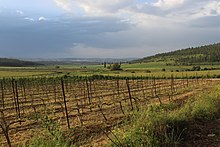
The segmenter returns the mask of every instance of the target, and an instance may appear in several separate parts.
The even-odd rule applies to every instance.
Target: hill
[[[220,43],[218,43],[216,44],[206,45],[198,47],[195,47],[184,49],[174,51],[165,53],[157,54],[153,56],[146,57],[142,59],[137,60],[134,62],[147,62],[158,61],[173,62],[176,64],[187,65],[197,63],[195,64],[213,63],[211,64],[215,63],[220,62]]]
[[[4,58],[0,58],[0,66],[4,66],[17,67],[22,67],[31,66],[35,66],[44,65],[36,62],[26,61],[16,59]]]

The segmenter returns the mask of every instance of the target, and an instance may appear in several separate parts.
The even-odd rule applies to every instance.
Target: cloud
[[[141,57],[161,52],[206,44],[219,42],[220,38],[220,2],[216,0],[151,0],[147,2],[144,0],[114,0],[110,1],[98,0],[54,0],[54,2],[62,12],[55,17],[50,15],[41,14],[35,15],[26,14],[22,16],[10,13],[0,13],[0,47],[1,55],[29,56],[44,57]],[[38,21],[44,21],[43,25]],[[26,20],[34,21],[30,23]]]
[[[16,10],[16,13],[20,15],[23,15],[24,13],[24,12],[20,10]]]
[[[89,58],[87,57],[94,58],[98,58],[96,57],[103,58],[107,58],[112,57],[117,58],[121,58],[123,54],[123,57],[136,57],[140,56],[141,52],[143,54],[145,54],[145,50],[144,50],[141,48],[137,48],[134,53],[134,51],[133,48],[126,48],[108,49],[95,47],[87,46],[84,44],[76,44],[78,43],[74,44],[74,47],[69,50],[69,54],[74,57],[80,57]]]
[[[58,20],[51,20],[45,21],[43,27],[42,24],[35,21],[32,23],[28,23],[22,18],[17,19],[13,19],[10,17],[5,17],[5,20],[1,19],[0,30],[0,46],[1,56],[7,55],[19,57],[77,57],[73,54],[70,54],[70,50],[72,50],[74,43],[85,44],[85,46],[91,46],[91,48],[101,48],[105,49],[106,42],[101,43],[103,37],[108,33],[112,33],[124,31],[129,29],[132,25],[128,23],[124,22],[120,22],[120,19],[113,18],[109,17],[105,18],[102,17],[98,18],[97,17],[93,18],[89,17],[80,18],[64,17],[64,16]],[[8,23],[9,21],[11,21],[9,26]],[[110,51],[112,46],[109,46]]]
[[[35,21],[34,18],[26,17],[23,19],[28,20],[32,22]]]
[[[153,6],[159,7],[163,9],[168,9],[176,7],[182,5],[184,2],[184,0],[159,0],[155,3],[153,3]]]
[[[214,13],[220,14],[220,2],[215,0],[193,0],[195,1],[189,0],[158,0],[155,2],[147,2],[139,0],[114,0],[110,1],[96,0],[77,0],[73,1],[69,0],[54,0],[57,6],[65,10],[71,14],[79,15],[84,16],[110,16],[119,17],[123,19],[128,19],[128,17],[136,18],[131,21],[141,21],[136,19],[141,17],[139,17],[144,15],[148,16],[151,15],[151,17],[161,17],[162,19],[166,18],[172,20],[170,19],[175,19],[175,21],[180,21],[184,19],[185,21],[189,21],[197,18],[211,15]]]
[[[210,28],[214,28],[212,29],[216,28],[218,29],[220,25],[220,15],[215,16],[215,15],[211,16],[208,16],[196,19],[190,23],[190,27],[199,28],[205,28],[203,29]]]
[[[116,13],[119,11],[129,7],[135,1],[133,0],[114,0],[110,1],[96,0],[77,0],[73,1],[69,0],[54,0],[54,1],[57,5],[65,10],[74,14],[79,14],[89,16],[99,16],[108,15],[112,15],[112,13]]]
[[[44,17],[42,16],[37,19],[40,21],[44,21],[48,20]]]
[[[71,12],[72,11],[71,8],[71,1],[67,0],[55,0],[53,1],[57,4],[56,5],[62,8],[67,11]]]

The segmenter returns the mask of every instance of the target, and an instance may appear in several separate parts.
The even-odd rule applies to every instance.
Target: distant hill
[[[36,62],[26,61],[16,59],[4,58],[0,58],[0,66],[4,66],[17,67],[22,67],[31,66],[35,66],[44,65]]]
[[[218,43],[216,44],[208,45],[197,47],[188,48],[165,53],[157,54],[153,56],[146,57],[142,59],[136,60],[133,62],[145,62],[160,61],[173,62],[177,64],[182,64],[184,65],[196,63],[213,63],[220,62],[220,43]]]

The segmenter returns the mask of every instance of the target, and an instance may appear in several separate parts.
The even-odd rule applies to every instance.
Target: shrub
[[[150,70],[146,70],[146,73],[151,73],[151,71]]]
[[[194,71],[200,71],[201,69],[201,67],[199,66],[193,66],[191,70]]]
[[[110,69],[113,70],[122,70],[120,64],[118,63],[114,63],[111,67]]]

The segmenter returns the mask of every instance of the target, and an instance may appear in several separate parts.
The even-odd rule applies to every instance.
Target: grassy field
[[[121,66],[122,70],[114,71],[112,71],[108,69],[103,67],[103,65],[72,65],[52,66],[26,67],[1,67],[0,70],[0,78],[7,77],[18,77],[35,76],[39,75],[60,76],[66,75],[75,76],[89,76],[94,75],[117,76],[129,77],[133,76],[145,76],[149,77],[153,76],[158,77],[171,77],[172,74],[175,77],[179,77],[179,78],[187,76],[189,77],[192,76],[213,77],[218,77],[219,74],[220,76],[220,70],[212,70],[190,71],[186,71],[186,69],[191,69],[194,67],[192,66],[167,66],[166,63],[160,62],[149,62],[151,63],[147,63],[123,64]],[[220,68],[220,65],[203,65],[202,64],[201,69],[208,68]]]

